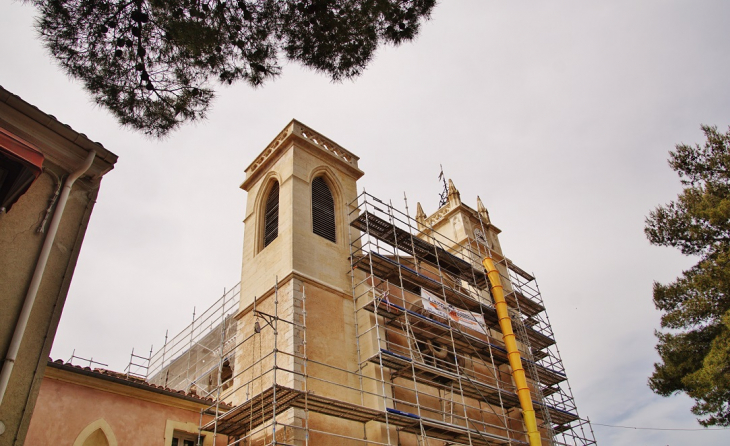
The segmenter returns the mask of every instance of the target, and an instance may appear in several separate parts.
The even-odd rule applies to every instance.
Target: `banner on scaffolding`
[[[461,309],[449,304],[423,288],[421,290],[422,305],[427,311],[433,314],[450,320],[459,324],[464,327],[481,333],[486,335],[485,325],[481,314]]]

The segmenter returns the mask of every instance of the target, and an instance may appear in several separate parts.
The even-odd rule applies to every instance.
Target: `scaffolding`
[[[361,232],[352,245],[352,268],[365,272],[365,276],[353,287],[356,310],[375,314],[375,328],[379,333],[377,351],[363,360],[386,369],[394,394],[389,401],[395,410],[412,413],[421,420],[442,422],[470,430],[468,437],[459,439],[463,444],[498,443],[519,444],[525,442],[525,432],[519,411],[519,403],[509,371],[508,361],[485,271],[480,262],[487,254],[496,260],[501,272],[510,311],[539,424],[543,444],[562,445],[588,445],[596,443],[589,421],[580,418],[535,278],[498,253],[489,249],[483,241],[470,237],[459,243],[437,232],[425,222],[410,218],[406,199],[405,213],[363,191],[358,200],[357,214],[351,224]],[[423,296],[434,296],[445,305],[445,311],[434,311],[428,307],[433,300]],[[483,234],[489,224],[475,211]],[[419,396],[429,394],[428,404]]]
[[[129,363],[125,369],[126,375],[143,379],[150,384],[207,398],[214,397],[222,383],[218,379],[218,368],[221,363],[225,370],[233,363],[235,353],[233,347],[236,335],[236,323],[233,317],[239,310],[240,282],[229,290],[224,290],[223,295],[204,311],[198,315],[193,308],[192,322],[179,333],[171,338],[165,332],[165,340],[162,347],[155,352],[152,347],[147,357],[137,354],[132,350]]]
[[[488,253],[494,258],[503,277],[507,300],[540,429],[543,445],[595,445],[591,422],[579,416],[535,278],[473,237],[459,244],[410,217],[406,200],[405,212],[364,192],[351,205],[349,232],[352,295],[350,302],[352,339],[343,334],[343,342],[355,350],[356,361],[344,365],[312,354],[307,339],[307,288],[305,281],[282,290],[279,280],[269,294],[253,299],[253,307],[237,309],[238,292],[227,307],[225,294],[222,303],[207,310],[218,317],[203,322],[195,318],[192,324],[151,357],[148,380],[188,391],[196,386],[215,401],[204,412],[213,416],[210,422],[201,422],[200,433],[227,434],[229,445],[318,445],[322,444],[443,446],[448,445],[527,445],[520,408],[487,279],[480,260]],[[201,358],[205,356],[207,366],[199,368]],[[196,327],[207,327],[207,332],[196,331]]]

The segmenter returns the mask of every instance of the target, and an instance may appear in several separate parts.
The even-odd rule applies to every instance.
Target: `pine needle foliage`
[[[97,103],[110,110],[122,124],[157,137],[164,136],[183,123],[204,118],[214,96],[213,84],[243,81],[255,87],[280,74],[282,57],[328,75],[334,82],[352,78],[361,74],[381,44],[397,45],[415,38],[423,21],[428,19],[436,0],[29,0],[40,10],[36,26],[44,43],[66,72],[82,82]]]
[[[730,426],[730,128],[724,135],[715,127],[701,126],[706,138],[705,146],[678,144],[675,151],[670,153],[669,165],[678,173],[685,188],[675,201],[655,209],[646,220],[645,233],[652,244],[675,247],[685,254],[699,256],[699,262],[670,284],[654,283],[654,304],[662,313],[661,326],[665,331],[656,333],[658,340],[657,349],[662,362],[654,364],[655,370],[649,380],[649,387],[659,395],[668,396],[682,391],[696,400],[691,412],[700,417],[699,422],[705,426]]]

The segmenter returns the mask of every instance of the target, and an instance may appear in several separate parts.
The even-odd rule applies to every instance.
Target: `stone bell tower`
[[[274,385],[348,400],[348,394],[333,384],[342,381],[343,387],[352,387],[354,378],[336,371],[357,369],[357,354],[354,343],[343,343],[343,339],[354,339],[348,225],[350,213],[357,205],[350,205],[357,197],[356,181],[364,174],[358,167],[358,157],[294,119],[261,153],[246,170],[246,178],[241,187],[248,193],[245,220],[240,310],[236,317],[238,322],[235,374],[231,402],[239,406],[271,390]],[[276,412],[277,424],[301,426],[306,416],[300,408],[289,408],[281,414]],[[299,445],[305,429],[282,428],[276,431],[276,441]],[[306,421],[310,429],[329,421],[310,413]],[[254,445],[258,434],[249,434]],[[309,434],[310,442],[317,435]],[[320,379],[306,379],[316,375]]]
[[[358,157],[294,119],[285,128],[246,169],[246,178],[241,186],[248,194],[246,211],[241,290],[241,308],[245,309],[252,304],[254,295],[260,297],[273,288],[277,276],[280,282],[293,275],[349,293],[350,280],[346,273],[349,268],[349,245],[347,228],[349,205],[357,196],[356,181],[364,174],[358,167]]]

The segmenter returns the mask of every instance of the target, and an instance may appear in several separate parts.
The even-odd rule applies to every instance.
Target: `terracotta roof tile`
[[[149,383],[144,379],[131,375],[107,369],[86,367],[75,365],[70,362],[66,362],[60,359],[54,360],[49,357],[49,364],[54,364],[64,369],[74,369],[113,378],[118,380],[122,380],[161,391],[171,394],[181,395],[187,398],[192,398],[201,402],[210,403],[215,403],[215,399],[201,397],[194,392],[187,392],[180,390],[170,388]]]

